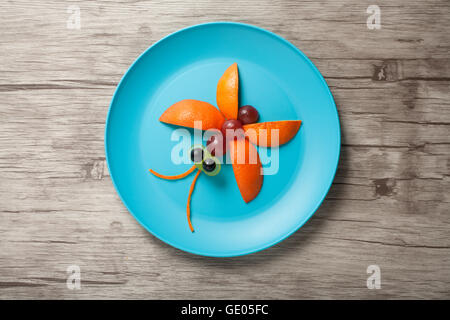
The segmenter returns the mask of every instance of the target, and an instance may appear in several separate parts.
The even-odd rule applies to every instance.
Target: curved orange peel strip
[[[199,169],[190,187],[187,203],[187,218],[190,230],[192,231],[190,232],[194,232],[194,231],[190,218],[190,204],[191,196],[193,191],[198,177],[201,172]]]
[[[157,177],[163,179],[170,180],[174,180],[181,179],[187,176],[191,173],[196,169],[196,166],[194,164],[189,170],[181,174],[171,176],[165,175],[160,174],[151,169],[149,169],[150,172]]]

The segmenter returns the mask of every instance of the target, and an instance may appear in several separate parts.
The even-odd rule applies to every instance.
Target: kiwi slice
[[[213,156],[208,152],[205,157],[202,164],[202,168],[201,170],[206,174],[210,176],[214,176],[218,174],[219,173],[221,169],[221,165],[219,159]]]
[[[190,150],[191,159],[199,170],[203,171],[206,175],[213,176],[217,175],[221,169],[221,165],[219,159],[211,155],[207,149],[207,148],[202,145],[193,145]],[[202,160],[199,162],[200,154],[202,155]],[[199,152],[200,148],[203,152]]]

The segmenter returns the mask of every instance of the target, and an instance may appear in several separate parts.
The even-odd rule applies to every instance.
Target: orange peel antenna
[[[190,187],[187,203],[187,218],[190,230],[192,231],[190,232],[194,232],[194,229],[191,222],[190,215],[190,202],[192,194],[193,191],[198,177],[201,172],[199,169]]]
[[[170,180],[174,180],[181,179],[187,176],[191,173],[196,169],[196,166],[194,164],[189,170],[181,174],[171,176],[165,175],[160,174],[151,169],[149,169],[150,172],[157,177],[163,179]]]

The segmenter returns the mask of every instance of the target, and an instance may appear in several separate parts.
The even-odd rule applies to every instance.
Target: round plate
[[[198,25],[181,30],[164,38],[149,48],[133,63],[120,82],[112,100],[106,124],[105,141],[106,157],[111,177],[122,200],[134,217],[151,233],[168,244],[185,251],[206,256],[236,256],[255,252],[271,246],[286,238],[304,224],[321,204],[332,183],[336,171],[340,150],[340,131],[338,115],[331,93],[319,71],[305,55],[286,40],[268,31],[249,25],[237,23],[218,22]],[[263,161],[272,161],[265,165],[265,170],[277,174],[265,175],[261,193],[247,205],[241,198],[231,165],[223,165],[220,173],[212,178],[201,173],[191,200],[192,220],[195,232],[190,232],[186,217],[186,205],[193,174],[181,180],[170,181],[159,179],[148,172],[150,168],[163,174],[174,175],[185,171],[193,164],[176,164],[171,161],[172,148],[180,142],[170,138],[177,127],[158,122],[160,115],[172,104],[183,99],[198,99],[216,105],[216,87],[219,79],[228,66],[236,61],[238,65],[240,80],[240,105],[250,104],[256,107],[260,114],[259,122],[282,120],[302,120],[302,126],[294,139],[279,148],[278,159],[270,158],[270,150],[259,148],[259,153]]]

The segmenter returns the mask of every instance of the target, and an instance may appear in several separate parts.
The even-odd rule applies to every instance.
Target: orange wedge
[[[165,123],[187,127],[194,128],[194,121],[201,121],[201,129],[206,130],[214,128],[221,129],[222,125],[225,120],[224,117],[219,110],[209,103],[197,100],[190,99],[186,99],[178,102],[169,107],[160,117],[159,120]]]
[[[263,181],[262,166],[256,148],[246,139],[238,139],[230,142],[229,151],[235,177],[243,200],[247,203],[253,200],[259,193],[261,189]]]
[[[239,85],[238,68],[236,63],[234,63],[226,70],[218,82],[216,94],[216,98],[217,104],[220,110],[227,119],[237,119],[238,113],[238,89]]]
[[[289,120],[285,121],[278,121],[257,123],[244,125],[243,128],[249,140],[253,143],[259,146],[268,147],[276,147],[284,144],[291,140],[295,136],[299,129],[301,124],[301,120]],[[272,135],[273,134],[272,130],[278,130],[278,143]]]

